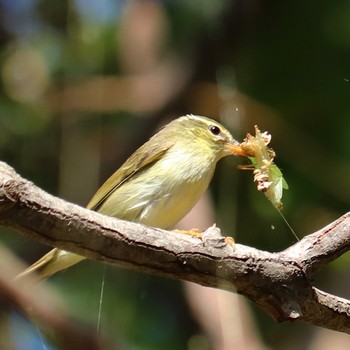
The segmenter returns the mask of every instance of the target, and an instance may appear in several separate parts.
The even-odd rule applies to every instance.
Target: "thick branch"
[[[235,250],[222,239],[212,234],[212,229],[207,232],[208,238],[203,242],[196,238],[107,217],[80,207],[49,195],[18,175],[6,164],[0,162],[0,224],[11,228],[41,243],[71,251],[93,259],[105,261],[112,264],[163,276],[191,281],[203,285],[238,292],[253,301],[278,321],[298,319],[331,329],[350,333],[350,301],[319,291],[312,286],[311,277],[319,268],[348,250],[350,242],[350,213],[345,215],[325,228],[307,237],[288,249],[279,253],[270,253],[237,244]]]

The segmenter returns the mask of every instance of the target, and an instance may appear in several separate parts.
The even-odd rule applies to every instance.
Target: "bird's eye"
[[[212,134],[215,135],[219,135],[221,131],[220,128],[214,125],[211,125],[209,129]]]

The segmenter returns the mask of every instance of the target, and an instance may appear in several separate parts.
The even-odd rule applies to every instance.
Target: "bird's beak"
[[[236,155],[244,156],[248,157],[252,155],[246,152],[246,151],[242,149],[241,145],[238,143],[236,144],[228,144],[227,146],[229,153]]]

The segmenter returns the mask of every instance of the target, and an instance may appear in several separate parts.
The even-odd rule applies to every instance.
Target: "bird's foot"
[[[190,235],[197,238],[201,239],[204,245],[213,245],[217,248],[223,247],[227,245],[231,246],[234,250],[235,248],[235,242],[234,238],[227,236],[229,237],[223,237],[219,228],[214,224],[214,225],[202,232],[201,231],[197,229],[185,230],[174,230],[174,232],[182,234]]]
[[[190,229],[192,230],[179,230],[177,229],[173,230],[173,232],[183,234],[188,235],[201,239],[203,242],[203,236],[200,230],[195,228]]]

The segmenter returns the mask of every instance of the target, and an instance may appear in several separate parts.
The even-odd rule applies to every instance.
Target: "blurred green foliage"
[[[199,113],[221,118],[238,138],[253,130],[254,123],[272,134],[272,146],[278,155],[277,162],[289,184],[284,199],[286,218],[300,236],[310,233],[332,221],[349,209],[350,137],[350,4],[344,0],[330,2],[202,1],[173,1],[151,2],[143,9],[140,2],[114,1],[71,1],[51,2],[43,0],[18,1],[0,0],[0,66],[2,83],[0,93],[0,158],[14,167],[18,172],[49,192],[84,205],[104,179],[138,146],[152,135],[159,123],[185,113]],[[108,334],[116,335],[114,341],[128,349],[186,349],[191,337],[201,332],[191,315],[178,283],[127,271],[108,268],[101,327]],[[234,162],[226,161],[219,166],[212,188],[217,220],[225,233],[235,231],[239,242],[272,251],[283,249],[294,242],[294,238],[277,212],[255,188],[250,173],[233,173]],[[52,279],[75,313],[92,324],[96,322],[102,270],[101,265],[93,262],[83,264]],[[299,325],[278,325],[254,308],[264,342],[271,348],[280,348],[288,341],[288,350],[305,348],[313,328]],[[147,83],[146,76],[175,57],[183,72],[188,72],[188,80],[179,91],[173,91],[164,105],[159,107],[154,99],[145,98],[148,108],[142,98],[148,88],[157,90],[157,82]],[[348,298],[348,257],[343,256],[322,275],[318,283],[328,291],[333,289]],[[35,261],[45,249],[1,228],[3,242],[29,261]],[[171,91],[175,82],[169,78],[166,87]],[[333,277],[335,273],[344,276],[340,279]],[[102,77],[116,80],[97,80]],[[132,79],[141,77],[137,84]],[[300,334],[296,340],[295,329]]]

